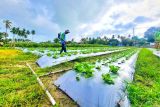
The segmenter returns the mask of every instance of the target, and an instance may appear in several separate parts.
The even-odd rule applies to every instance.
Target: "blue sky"
[[[21,27],[28,29],[36,29],[36,34],[33,41],[43,41],[52,40],[56,37],[58,32],[62,32],[66,29],[69,29],[71,33],[68,35],[67,39],[69,40],[73,38],[78,41],[82,37],[94,37],[101,36],[99,37],[107,36],[109,37],[114,34],[118,34],[126,36],[133,33],[132,32],[133,27],[135,27],[135,31],[136,35],[143,36],[144,31],[149,27],[154,26],[160,26],[160,0],[4,0],[0,2],[0,31],[4,31],[3,23],[2,23],[4,19],[8,19],[12,21],[12,26]]]

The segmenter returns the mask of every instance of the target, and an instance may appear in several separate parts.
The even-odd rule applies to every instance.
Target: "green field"
[[[131,103],[133,107],[159,107],[160,105],[160,58],[154,55],[153,54],[150,50],[146,49],[142,49],[139,54],[136,64],[135,73],[135,75],[133,83],[130,84],[128,88],[129,96],[130,101],[131,99]]]
[[[135,48],[128,49],[121,52],[117,52],[110,54],[102,55],[93,57],[81,58],[53,66],[52,67],[42,68],[36,65],[35,61],[40,57],[30,53],[24,53],[20,50],[15,49],[11,48],[0,48],[0,106],[5,107],[9,107],[13,106],[16,107],[20,106],[31,107],[50,107],[52,106],[47,96],[38,83],[35,76],[32,73],[30,69],[26,66],[26,62],[30,64],[33,69],[40,78],[44,84],[56,101],[58,107],[77,107],[77,105],[70,97],[65,94],[55,86],[54,86],[52,82],[57,79],[60,75],[64,74],[66,71],[74,68],[75,64],[80,63],[86,62],[91,64],[95,64],[97,62],[104,62],[105,65],[106,60],[110,59],[110,63],[115,62],[119,59],[124,57],[128,59],[138,50]],[[129,84],[127,88],[129,100],[131,101],[131,106],[136,107],[158,107],[160,104],[160,91],[159,93],[160,87],[160,58],[154,55],[150,50],[146,49],[142,49],[139,53],[135,68],[135,73],[133,82]],[[113,79],[106,77],[108,78],[101,78],[106,81],[106,84],[109,84],[108,81]],[[94,67],[100,70],[101,66]],[[55,72],[61,72],[59,73],[51,74]],[[35,49],[34,47],[30,50]],[[45,48],[40,48],[43,49]],[[73,49],[75,48],[70,48]],[[81,49],[83,48],[78,48]]]
[[[37,58],[37,57],[31,54],[25,54],[21,51],[13,49],[10,49],[0,48],[0,106],[3,107],[12,107],[10,106],[18,107],[22,106],[31,107],[42,106],[47,105],[45,106],[50,105],[50,103],[47,98],[46,95],[42,89],[39,85],[35,77],[30,70],[26,65],[26,62],[34,62]]]

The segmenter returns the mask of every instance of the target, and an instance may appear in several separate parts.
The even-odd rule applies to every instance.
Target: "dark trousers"
[[[60,55],[63,51],[66,52],[66,44],[64,43],[61,44],[61,48]]]

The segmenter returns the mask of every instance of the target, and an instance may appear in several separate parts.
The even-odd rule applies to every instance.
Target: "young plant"
[[[51,54],[52,53],[47,53],[47,57],[48,55],[50,58]]]
[[[74,53],[73,51],[73,55],[77,55],[78,53],[76,50]]]
[[[101,65],[108,66],[108,63],[106,62]]]
[[[40,50],[41,53],[44,53],[44,50]]]
[[[79,81],[80,81],[80,77],[78,76],[76,76],[76,80]]]
[[[92,77],[93,75],[94,69],[93,71],[94,65],[90,64],[86,62],[82,62],[84,63],[76,63],[74,67],[75,71],[78,73],[79,73],[86,78]]]
[[[101,61],[99,58],[98,60],[99,64]]]
[[[125,63],[125,60],[122,60],[121,63]]]
[[[105,83],[110,84],[114,84],[114,82],[109,73],[105,73],[107,74],[102,74],[102,78],[104,82]]]
[[[73,55],[71,53],[67,53],[68,57],[69,56]]]
[[[54,59],[57,59],[58,57],[55,53],[53,56]]]
[[[65,55],[65,53],[61,53],[60,56],[60,57],[64,57]]]
[[[118,66],[110,65],[109,68],[110,68],[110,72],[111,72],[115,74],[117,74],[117,73],[119,69],[119,67]]]
[[[101,70],[101,66],[97,66],[96,68],[97,70]]]

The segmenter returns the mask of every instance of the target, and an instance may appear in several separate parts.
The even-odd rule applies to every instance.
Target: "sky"
[[[103,36],[111,37],[111,35],[121,35],[126,36],[133,34],[133,28],[135,28],[135,35],[142,37],[144,33],[149,27],[154,26],[160,26],[160,0],[2,0],[0,3],[0,31],[4,31],[4,27],[3,20],[7,19],[12,22],[12,26],[29,29],[30,30],[34,29],[36,31],[36,35],[34,37],[34,41],[38,42],[51,40],[52,42],[54,38],[57,38],[57,33],[63,32],[67,29],[69,29],[71,33],[67,36],[67,40],[71,40],[72,38],[78,42],[80,38],[89,37],[105,37]],[[12,35],[10,33],[10,38]]]

